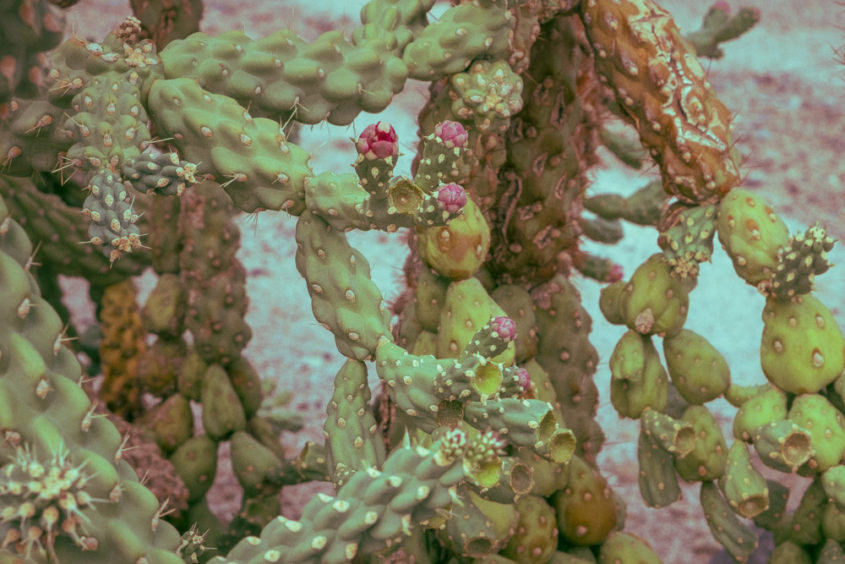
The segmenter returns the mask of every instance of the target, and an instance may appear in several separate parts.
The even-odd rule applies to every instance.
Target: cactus
[[[699,30],[684,38],[668,13],[651,0],[458,0],[434,19],[431,0],[370,0],[350,36],[332,29],[309,41],[285,29],[256,40],[237,30],[214,36],[199,31],[201,1],[132,2],[136,14],[101,42],[72,37],[62,42],[59,11],[42,0],[10,0],[0,34],[0,308],[0,560],[45,562],[462,561],[503,562],[658,561],[647,541],[624,531],[625,512],[595,461],[605,437],[595,416],[600,400],[593,377],[601,360],[589,339],[593,326],[577,286],[580,274],[607,283],[599,307],[610,322],[628,328],[610,358],[611,402],[621,416],[639,420],[639,489],[647,505],[664,508],[682,495],[678,479],[700,483],[703,513],[715,537],[736,560],[746,560],[758,542],[743,518],[776,533],[775,561],[841,557],[845,428],[842,424],[845,340],[832,312],[813,294],[816,277],[829,270],[834,240],[821,225],[792,235],[761,195],[745,190],[729,110],[718,98],[697,57],[721,57],[720,44],[747,32],[760,16],[754,9],[731,16],[722,1],[710,8]],[[248,360],[247,273],[237,258],[240,241],[235,214],[285,210],[296,221],[296,263],[317,322],[330,331],[344,360],[332,384],[323,441],[308,443],[291,459],[279,435],[302,425]],[[80,275],[91,281],[101,325],[91,369],[107,375],[98,399],[149,434],[148,448],[166,459],[187,489],[179,515],[170,516],[124,460],[119,432],[90,403],[61,321],[59,275]],[[717,235],[739,276],[766,296],[759,360],[768,385],[732,384],[729,364],[704,336],[684,328],[696,285],[703,281]],[[288,135],[287,122],[349,125],[362,113],[384,110],[411,78],[431,83],[410,176],[399,174],[400,148],[413,145],[384,120],[362,127],[351,172],[311,170],[310,155]],[[402,295],[390,302],[371,278],[369,262],[347,231],[403,231],[410,248]],[[602,142],[633,167],[654,163],[661,177],[630,195],[586,195]],[[618,265],[581,247],[585,238],[612,245],[623,237],[622,220],[656,228],[659,248],[625,279]],[[235,517],[225,523],[210,513],[209,492],[225,452],[244,496]],[[313,496],[297,522],[280,515],[279,489],[306,481],[326,481],[335,492]],[[757,469],[751,446],[765,466],[814,480],[794,512],[787,513],[788,489]],[[730,449],[707,403],[723,395],[738,408]],[[136,304],[131,278],[150,265],[158,280],[145,304]],[[627,133],[607,126],[611,114],[623,118]],[[46,476],[60,482],[47,496]],[[656,350],[661,339],[668,372]]]

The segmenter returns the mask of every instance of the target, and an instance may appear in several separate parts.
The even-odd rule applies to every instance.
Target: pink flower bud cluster
[[[462,147],[466,145],[468,138],[468,134],[464,126],[457,122],[453,121],[443,121],[435,127],[435,136],[449,148]]]
[[[456,214],[463,209],[467,202],[467,198],[465,190],[459,185],[455,184],[447,184],[439,189],[437,193],[437,198],[438,206],[443,210],[451,214]]]
[[[359,137],[356,146],[358,152],[368,160],[383,159],[398,155],[398,137],[396,131],[389,123],[380,121],[366,127]]]
[[[490,323],[493,330],[497,333],[499,337],[505,341],[510,342],[516,338],[517,330],[516,323],[511,318],[504,316],[497,316]]]

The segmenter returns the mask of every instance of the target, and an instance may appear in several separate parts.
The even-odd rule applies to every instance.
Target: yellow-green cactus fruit
[[[785,224],[764,199],[754,193],[744,189],[735,189],[721,201],[717,222],[717,231],[720,242],[732,260],[737,274],[750,284],[756,286],[769,280],[777,269],[779,251],[789,243],[789,232]]]
[[[693,405],[684,412],[682,419],[694,427],[697,438],[694,450],[686,456],[675,460],[675,466],[681,478],[689,482],[716,480],[724,474],[727,462],[727,446],[719,424],[707,408]]]
[[[650,337],[641,335],[633,331],[629,331],[622,336],[614,349],[609,362],[612,376],[611,385],[611,402],[621,417],[639,418],[646,407],[661,411],[666,408],[668,396],[668,377]]]
[[[804,470],[821,473],[838,464],[845,454],[845,422],[840,412],[823,396],[816,394],[805,394],[794,399],[790,408],[788,419],[805,429],[811,436],[812,453],[806,464],[800,470],[802,474]]]
[[[569,476],[566,488],[555,496],[554,502],[557,512],[557,521],[560,534],[567,542],[580,546],[590,546],[602,543],[616,527],[619,515],[612,493],[605,479],[582,459],[574,455],[569,464]]]
[[[790,302],[782,302],[768,298],[763,313],[764,328],[760,350],[762,368],[769,381],[786,392],[797,394],[817,392],[835,380],[845,370],[845,338],[830,311],[817,299],[811,295],[803,295]]]
[[[486,259],[490,244],[490,229],[478,206],[472,199],[468,199],[462,215],[452,220],[448,225],[424,228],[417,233],[417,249],[423,261],[440,274],[454,280],[464,280],[474,275]]]
[[[515,504],[516,511],[518,516],[514,534],[501,554],[520,564],[543,564],[547,562],[557,547],[558,528],[554,509],[541,497],[533,496],[523,496]]]
[[[650,257],[641,265],[636,270],[622,292],[620,307],[621,316],[628,327],[642,334],[674,335],[682,328],[687,316],[689,304],[689,293],[695,285],[691,279],[683,280],[673,274],[672,269],[662,253],[656,253]]]
[[[716,398],[726,391],[730,383],[730,369],[724,357],[703,336],[683,328],[678,334],[663,340],[663,347],[668,371],[674,385],[685,400],[693,404],[703,404]]]
[[[478,279],[472,278],[450,284],[441,313],[440,328],[438,333],[437,352],[438,358],[455,358],[460,356],[475,334],[493,318],[507,316],[505,312],[488,294]],[[510,341],[505,351],[490,360],[508,366],[514,362],[515,344]]]
[[[740,406],[733,423],[733,433],[736,439],[748,442],[752,441],[755,430],[768,423],[785,419],[788,413],[787,406],[787,396],[782,390],[768,384],[765,389],[746,401]]]
[[[600,548],[598,560],[599,564],[662,564],[661,560],[653,550],[647,541],[633,534],[619,531],[613,531]]]

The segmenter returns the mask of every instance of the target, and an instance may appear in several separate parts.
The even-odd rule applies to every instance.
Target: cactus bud
[[[389,123],[380,121],[366,127],[359,137],[356,146],[359,153],[369,160],[380,159],[384,159],[398,155],[398,137],[394,128]]]
[[[504,316],[498,316],[491,320],[491,327],[498,335],[502,339],[508,342],[513,341],[516,337],[517,328],[516,327],[516,323],[508,317]]]
[[[447,184],[438,190],[437,195],[438,206],[443,210],[451,214],[457,214],[467,204],[467,198],[465,190],[459,184]]]
[[[464,126],[457,122],[453,121],[445,121],[438,124],[435,128],[435,136],[446,145],[447,148],[462,147],[465,145],[468,139],[468,134]]]

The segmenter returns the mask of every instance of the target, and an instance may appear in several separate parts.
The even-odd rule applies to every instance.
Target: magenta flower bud
[[[493,330],[497,333],[499,337],[505,341],[510,342],[516,338],[517,328],[516,323],[511,318],[504,316],[497,316],[490,322]]]
[[[398,155],[398,137],[393,127],[387,122],[380,121],[366,127],[359,137],[356,146],[359,153],[369,160],[380,159]]]
[[[520,368],[517,373],[518,382],[524,394],[529,393],[531,388],[531,380],[529,372],[524,368]]]
[[[459,147],[463,147],[466,143],[468,139],[468,135],[464,126],[457,122],[453,121],[443,121],[435,127],[435,136],[439,139],[449,148]]]
[[[607,282],[612,283],[619,281],[623,279],[624,275],[623,267],[618,264],[613,264],[610,271],[608,275]]]
[[[467,202],[467,198],[465,190],[459,184],[449,184],[440,188],[437,193],[437,199],[439,207],[451,214],[455,214],[464,208]]]

